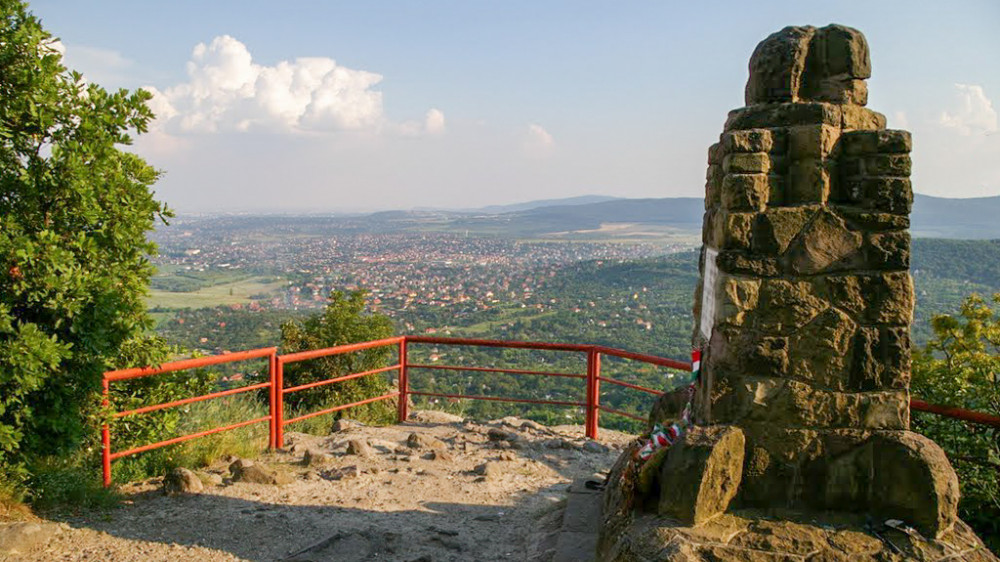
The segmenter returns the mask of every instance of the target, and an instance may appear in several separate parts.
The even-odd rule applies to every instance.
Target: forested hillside
[[[688,359],[692,326],[691,308],[697,279],[697,251],[646,259],[582,261],[553,269],[549,265],[529,302],[503,301],[494,306],[457,315],[439,306],[414,306],[402,311],[391,311],[398,333],[431,333],[444,336],[598,344],[678,359]],[[991,294],[1000,290],[1000,241],[917,239],[913,240],[913,270],[917,300],[914,329],[915,344],[922,345],[930,336],[929,321],[933,314],[953,313],[969,293]],[[158,332],[173,343],[210,353],[278,344],[281,322],[303,315],[301,311],[235,306],[182,310],[160,325]],[[414,388],[435,392],[500,395],[524,398],[547,397],[554,400],[580,400],[583,386],[576,379],[413,371]],[[579,373],[584,370],[581,356],[462,348],[415,346],[414,359],[428,363],[551,369]],[[631,363],[607,359],[605,370],[628,381],[660,389],[682,383],[685,377]],[[451,405],[470,415],[489,417],[514,410],[551,422],[559,414],[550,408],[534,408],[484,402]],[[603,399],[613,406],[639,413],[647,411],[651,399],[634,391],[605,385]]]

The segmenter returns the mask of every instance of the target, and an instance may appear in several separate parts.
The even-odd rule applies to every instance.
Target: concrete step
[[[593,562],[601,523],[602,507],[602,491],[586,489],[585,483],[588,478],[575,480],[569,491],[561,530],[557,540],[553,562]]]

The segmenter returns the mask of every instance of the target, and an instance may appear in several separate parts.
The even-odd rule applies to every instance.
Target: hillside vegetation
[[[666,256],[636,260],[592,260],[565,265],[548,274],[531,301],[547,303],[545,311],[514,302],[457,315],[439,306],[415,306],[404,311],[393,311],[397,333],[433,333],[445,336],[596,344],[684,360],[689,357],[692,322],[690,309],[697,280],[697,252],[683,252]],[[1000,241],[913,240],[913,266],[917,300],[914,329],[915,344],[922,345],[931,337],[930,319],[934,314],[954,313],[969,293],[976,292],[987,295],[1000,291]],[[176,317],[161,324],[158,332],[171,342],[190,348],[236,350],[277,344],[280,340],[279,327],[282,321],[302,314],[296,311],[220,307],[176,312]],[[581,400],[583,387],[577,380],[461,372],[454,373],[413,370],[413,388],[434,392],[479,394],[560,400]],[[554,371],[584,373],[582,356],[534,352],[415,346],[414,360],[429,361],[432,354],[440,364],[493,365],[530,369],[541,366]],[[471,416],[487,418],[515,412],[537,420],[582,419],[582,411],[486,402],[471,402],[450,405]],[[629,382],[662,389],[686,383],[685,376],[631,362],[606,359],[605,371]],[[605,385],[603,399],[608,405],[640,415],[647,414],[652,398],[632,390]],[[622,418],[607,416],[608,426],[636,430],[639,425]]]

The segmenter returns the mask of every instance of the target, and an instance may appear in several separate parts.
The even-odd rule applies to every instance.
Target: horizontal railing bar
[[[637,390],[656,395],[662,394],[664,392],[651,389],[637,385],[614,379],[603,377],[597,377],[598,380],[625,387]]]
[[[610,347],[584,344],[570,344],[479,339],[459,338],[450,338],[416,335],[418,336],[406,336],[407,342],[449,345],[461,345],[506,348],[564,351],[586,351],[595,350],[603,354],[650,363],[656,365],[681,370],[690,371],[692,367],[691,363],[652,355],[632,352]]]
[[[227,426],[204,431],[175,438],[146,445],[123,451],[110,454],[111,461],[126,456],[139,453],[201,437],[242,427],[269,420],[271,416],[265,416],[258,418],[238,423]]]
[[[1000,417],[995,416],[981,412],[946,406],[931,404],[915,399],[911,399],[910,404],[911,409],[931,413],[942,416],[969,422],[1000,428]]]
[[[401,365],[397,364],[392,366],[355,373],[321,381],[309,383],[283,389],[281,393],[285,394],[335,383],[393,370],[398,370]]]
[[[692,363],[647,354],[637,353],[609,347],[601,346],[593,346],[596,351],[602,354],[649,363],[660,366],[685,371],[692,371]]]
[[[598,405],[598,408],[603,411],[637,420],[642,421],[647,421],[647,418],[646,418],[633,414],[602,405]]]
[[[531,342],[460,338],[447,338],[427,336],[405,336],[408,342],[415,343],[470,346],[504,348],[525,349],[557,351],[588,351],[594,346],[579,344],[568,344],[541,342]]]
[[[516,374],[536,375],[575,378],[586,378],[585,374],[550,372],[527,370],[479,367],[441,365],[414,364],[408,363],[407,367],[411,369],[417,368],[424,369],[485,372],[490,372]]]
[[[289,363],[359,351],[391,345],[398,344],[406,339],[402,336],[388,338],[359,343],[342,345],[281,355],[279,356],[279,360],[284,363]]]
[[[409,394],[414,395],[441,397],[449,398],[466,399],[509,402],[556,405],[573,406],[586,406],[586,402],[556,401],[551,401],[527,399],[523,399],[499,397],[495,397],[476,395],[459,395],[414,391],[410,390]]]
[[[283,421],[281,425],[286,425],[314,417],[335,412],[341,410],[373,402],[387,399],[399,396],[399,392],[391,392],[384,395],[379,396],[344,405],[342,405],[300,416]]]
[[[182,370],[202,367],[225,363],[241,361],[266,357],[276,353],[278,348],[270,347],[246,351],[168,362],[155,367],[150,366],[104,372],[104,379],[110,381],[117,381],[154,375]]]
[[[265,382],[229,390],[212,393],[184,399],[171,402],[148,406],[132,410],[118,412],[114,414],[113,418],[119,418],[131,415],[151,412],[182,405],[231,395],[232,395],[270,387],[270,382]]]

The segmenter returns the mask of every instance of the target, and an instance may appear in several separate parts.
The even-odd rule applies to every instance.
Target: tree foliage
[[[1000,416],[1000,313],[979,295],[972,295],[963,303],[957,316],[943,315],[935,316],[931,322],[934,336],[923,349],[917,350],[914,355],[912,388],[914,395],[928,402],[964,408]],[[992,539],[994,548],[1000,547],[1000,429],[926,414],[914,415],[915,428],[936,441],[945,450],[959,475],[962,497],[960,508],[962,517],[986,537]],[[992,298],[993,304],[1000,304],[1000,293]]]
[[[366,292],[359,290],[346,293],[333,291],[323,313],[311,316],[302,322],[291,321],[282,325],[282,353],[292,353],[387,338],[393,335],[392,321],[386,315],[365,313]],[[392,347],[379,347],[358,352],[330,356],[286,365],[284,373],[285,388],[329,379],[334,377],[386,367],[393,351]],[[293,409],[313,411],[337,405],[350,403],[388,393],[390,388],[387,375],[375,374],[292,393],[286,395],[286,403]],[[352,413],[353,417],[367,417],[369,422],[391,422],[392,410],[384,400]]]
[[[152,269],[147,257],[156,251],[144,234],[168,211],[149,190],[159,173],[137,156],[119,148],[130,143],[132,131],[144,132],[153,116],[145,103],[151,95],[143,90],[109,92],[63,67],[56,42],[20,1],[0,0],[0,464],[11,468],[29,457],[74,452],[85,439],[88,416],[95,415],[102,371],[124,363],[150,364],[161,358],[162,348],[148,344],[143,335],[150,326],[143,299]]]

